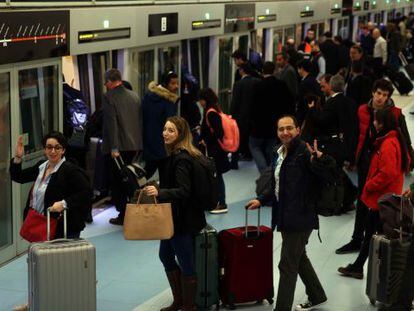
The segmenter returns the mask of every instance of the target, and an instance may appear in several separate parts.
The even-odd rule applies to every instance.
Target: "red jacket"
[[[401,167],[401,150],[396,131],[391,131],[384,136],[377,138],[374,144],[374,151],[371,160],[367,178],[362,192],[361,199],[364,204],[369,208],[374,210],[378,210],[378,206],[377,202],[380,196],[389,193],[401,194],[402,192],[404,179],[404,173]]]
[[[358,111],[359,129],[359,134],[357,148],[355,158],[355,163],[357,163],[359,159],[360,155],[366,139],[366,136],[372,120],[371,119],[372,108],[367,104],[364,104],[359,107]],[[401,109],[394,106],[390,106],[390,107],[386,109],[391,109],[397,120],[397,123],[402,113]]]

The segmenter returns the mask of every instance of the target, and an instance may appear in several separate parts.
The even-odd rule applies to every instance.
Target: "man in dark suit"
[[[311,67],[312,66],[309,60],[301,60],[298,64],[298,72],[301,78],[300,84],[299,85],[297,106],[296,107],[296,114],[299,124],[302,124],[304,120],[307,113],[308,109],[306,101],[306,97],[310,95],[314,95],[322,97],[322,95],[319,84],[316,79],[316,78],[310,75]]]
[[[254,95],[255,87],[260,80],[250,75],[252,68],[247,62],[239,66],[239,71],[241,79],[234,84],[232,98],[230,109],[230,113],[237,122],[240,133],[240,142],[239,153],[243,155],[246,159],[250,157],[250,153],[248,145],[249,135],[249,129],[250,109],[255,101]],[[233,154],[233,165],[238,161],[238,153]]]
[[[121,74],[119,70],[115,69],[110,69],[105,74],[105,85],[108,90],[104,97],[103,108],[103,136],[102,151],[105,157],[106,164],[109,169],[110,175],[110,184],[112,199],[119,213],[118,217],[110,219],[110,223],[117,225],[122,225],[124,219],[125,209],[127,201],[127,195],[122,187],[120,172],[118,167],[115,162],[120,160],[120,156],[126,165],[130,164],[137,152],[142,149],[142,117],[140,104],[140,100],[137,94],[127,89],[123,86]]]
[[[332,37],[332,33],[329,31],[324,34],[325,40],[324,42],[320,44],[320,49],[325,59],[326,63],[326,68],[325,72],[328,74],[332,74],[333,75],[337,73],[339,69],[340,64],[339,51],[338,45],[333,41]]]
[[[347,96],[353,99],[358,107],[363,104],[368,103],[372,96],[371,92],[373,81],[370,76],[366,75],[363,70],[363,63],[360,59],[359,61],[354,61],[352,62],[350,79],[349,80],[346,89],[346,96]]]
[[[249,147],[254,160],[259,171],[261,174],[271,163],[272,151],[276,144],[275,133],[275,126],[276,122],[281,116],[294,113],[294,100],[285,82],[275,77],[273,74],[275,70],[275,64],[272,62],[265,62],[263,69],[263,79],[257,83],[255,91],[255,101],[254,106],[250,107],[250,124],[251,130],[249,140]]]
[[[298,75],[296,71],[293,66],[289,63],[289,58],[288,54],[284,52],[281,52],[277,54],[276,59],[276,64],[278,68],[276,75],[279,79],[286,83],[287,86],[292,96],[296,99],[296,98],[298,94]]]

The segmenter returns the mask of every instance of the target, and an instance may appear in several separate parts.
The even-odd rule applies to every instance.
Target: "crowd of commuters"
[[[179,98],[180,80],[175,72],[166,72],[159,84],[151,82],[142,100],[122,80],[120,71],[111,68],[105,75],[106,92],[103,104],[103,150],[108,168],[112,200],[120,215],[109,222],[122,226],[128,195],[123,188],[117,160],[129,164],[142,151],[148,179],[158,170],[159,186],[145,186],[144,193],[172,204],[175,235],[169,240],[161,241],[159,255],[172,289],[174,300],[164,311],[197,310],[194,302],[197,284],[195,274],[193,236],[206,225],[204,212],[195,205],[192,183],[192,161],[204,154],[213,159],[217,170],[218,190],[217,207],[210,213],[219,214],[228,212],[223,174],[238,167],[238,161],[252,158],[261,174],[272,168],[271,180],[265,192],[247,203],[246,208],[255,209],[272,201],[272,229],[280,231],[282,236],[281,258],[279,264],[280,278],[275,311],[291,311],[298,274],[305,284],[308,301],[297,306],[295,310],[311,310],[328,300],[327,296],[306,253],[306,246],[312,231],[319,228],[318,211],[322,193],[332,191],[343,193],[333,213],[340,214],[356,208],[354,231],[350,242],[336,250],[337,254],[360,252],[355,262],[339,269],[341,275],[363,279],[363,266],[367,258],[372,235],[380,229],[377,199],[388,192],[402,194],[405,173],[412,169],[413,151],[404,116],[391,99],[394,88],[384,76],[387,67],[396,70],[399,66],[398,53],[407,53],[404,47],[411,41],[414,15],[387,23],[385,29],[371,24],[360,25],[358,43],[349,43],[328,31],[320,38],[316,38],[314,29],[309,29],[303,42],[297,46],[291,37],[276,57],[275,62],[253,63],[240,49],[233,53],[236,70],[229,112],[237,122],[240,133],[239,151],[230,154],[218,143],[225,136],[221,116],[223,112],[216,94],[210,87],[197,91],[191,79],[184,80],[184,90]],[[83,208],[78,202],[87,201],[90,192],[88,179],[76,166],[65,160],[66,140],[61,133],[52,133],[44,138],[45,153],[48,160],[28,170],[22,170],[23,143],[20,137],[10,169],[13,180],[21,183],[35,181],[27,206],[45,214],[45,207],[51,206],[51,211],[58,213],[67,207],[69,216],[69,237],[78,237],[84,227]],[[388,310],[409,310],[407,305],[412,299],[412,288],[405,282],[398,305],[391,306]],[[358,185],[354,186],[346,171],[357,171]],[[407,265],[407,273],[413,274],[413,265]],[[177,115],[180,103],[182,118]]]

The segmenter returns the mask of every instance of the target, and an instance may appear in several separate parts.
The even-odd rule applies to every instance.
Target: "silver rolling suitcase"
[[[40,243],[34,243],[30,246],[28,254],[29,292],[29,311],[96,311],[96,262],[95,247],[88,241],[81,239],[67,240],[66,210],[64,210],[64,233],[65,239],[61,239],[49,241],[49,232],[50,214],[48,210],[48,241]]]

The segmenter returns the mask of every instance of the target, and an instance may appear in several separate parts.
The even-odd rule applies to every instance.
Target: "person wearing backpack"
[[[218,103],[218,98],[214,91],[210,88],[205,88],[199,92],[199,102],[204,109],[204,115],[201,127],[201,139],[205,146],[209,157],[213,158],[216,166],[218,185],[218,203],[216,208],[209,213],[216,214],[227,213],[228,209],[226,204],[225,185],[223,177],[223,174],[230,170],[230,164],[228,155],[228,151],[225,151],[220,143],[223,140],[224,134],[222,123],[222,111]]]
[[[161,202],[168,202],[172,204],[172,209],[174,229],[174,234],[171,239],[160,241],[159,256],[167,275],[174,299],[172,304],[160,311],[196,311],[195,299],[197,288],[197,281],[195,267],[194,235],[207,225],[203,209],[199,205],[194,183],[195,179],[194,163],[204,156],[193,144],[191,132],[188,124],[182,117],[174,116],[167,119],[163,131],[163,136],[167,157],[162,160],[159,165],[159,188],[152,186],[146,186],[143,190],[147,196],[155,196]]]

